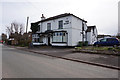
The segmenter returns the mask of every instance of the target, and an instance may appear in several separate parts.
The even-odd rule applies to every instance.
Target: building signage
[[[64,25],[65,25],[69,24],[69,20],[65,21]]]

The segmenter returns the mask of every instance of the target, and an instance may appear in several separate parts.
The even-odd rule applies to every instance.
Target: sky
[[[54,16],[65,13],[71,13],[87,21],[88,22],[87,25],[90,26],[96,25],[98,32],[98,34],[103,34],[116,35],[118,32],[118,3],[120,0],[2,0],[0,3],[0,34],[2,33],[6,33],[6,26],[10,26],[10,22],[11,23],[15,21],[21,23],[25,26],[26,26],[27,16],[29,16],[29,22],[28,29],[30,32],[30,23],[34,22],[39,21],[41,20],[41,16],[43,13],[46,18]]]

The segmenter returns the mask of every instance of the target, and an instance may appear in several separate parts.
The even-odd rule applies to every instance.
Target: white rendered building
[[[86,41],[86,37],[87,33],[86,35],[87,25],[87,21],[84,20],[74,15],[69,13],[64,13],[66,14],[63,14],[55,16],[45,19],[45,18],[42,14],[41,21],[35,22],[36,23],[31,23],[31,27],[33,28],[34,26],[32,25],[38,25],[38,29],[32,36],[33,45],[44,45],[59,46],[75,46],[77,45],[79,41]]]
[[[86,31],[86,42],[87,40],[89,45],[90,45],[94,44],[97,40],[97,36],[98,34],[96,26],[88,26],[87,30]]]

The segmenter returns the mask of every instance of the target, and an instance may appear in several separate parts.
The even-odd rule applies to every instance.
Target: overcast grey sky
[[[0,34],[4,32],[5,34],[6,32],[6,25],[10,25],[11,22],[16,21],[24,24],[25,26],[26,24],[26,19],[28,15],[30,17],[29,22],[29,31],[30,29],[30,24],[31,22],[35,22],[40,20],[41,14],[44,14],[46,18],[61,14],[66,13],[71,13],[89,22],[86,24],[89,26],[96,25],[98,30],[98,33],[101,34],[107,34],[116,35],[118,31],[118,1],[120,0],[16,0],[2,0],[0,3],[0,11],[1,9],[0,18],[0,22],[2,22],[0,25]]]

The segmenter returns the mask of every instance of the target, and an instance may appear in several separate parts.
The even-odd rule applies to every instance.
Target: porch
[[[58,31],[48,30],[43,33],[42,32],[40,33],[35,34],[38,36],[36,37],[31,38],[34,40],[32,40],[33,44],[34,45],[42,45],[55,46],[67,46],[68,44],[68,35],[67,31]]]

